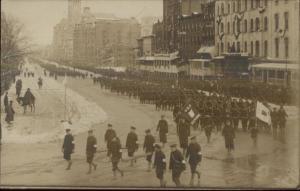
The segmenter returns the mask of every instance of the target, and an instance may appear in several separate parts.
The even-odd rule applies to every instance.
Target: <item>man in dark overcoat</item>
[[[95,171],[97,166],[93,161],[94,157],[95,152],[96,154],[97,146],[97,141],[94,135],[93,134],[93,130],[89,130],[88,133],[88,135],[86,147],[86,152],[87,162],[89,165],[89,170],[87,174],[90,174],[92,170],[92,165],[94,168]]]
[[[168,125],[167,121],[164,119],[164,115],[162,115],[160,120],[159,121],[157,126],[157,130],[159,133],[159,141],[163,144],[163,148],[164,146],[167,141]]]
[[[185,165],[186,162],[185,161],[182,153],[176,148],[176,144],[172,144],[171,147],[170,159],[169,164],[169,168],[172,172],[172,179],[174,183],[175,183],[177,187],[181,186],[180,179],[181,174],[185,169],[186,168]]]
[[[67,166],[66,170],[70,170],[72,164],[71,155],[74,151],[75,144],[74,143],[74,138],[72,134],[71,135],[71,131],[70,129],[66,129],[66,134],[64,138],[63,146],[62,147],[62,151],[64,154],[64,159],[68,162],[68,166]]]
[[[146,136],[145,136],[143,148],[146,154],[146,159],[148,162],[148,171],[152,170],[151,169],[152,160],[152,156],[154,151],[154,147],[155,139],[153,135],[151,133],[150,129],[147,129],[146,132]]]
[[[131,166],[133,166],[133,163],[136,162],[136,159],[133,159],[134,155],[134,154],[137,150],[138,148],[138,137],[135,131],[136,129],[136,128],[132,126],[131,129],[132,130],[128,133],[126,141],[126,146],[128,153],[128,157],[132,158],[131,162]]]
[[[193,186],[194,178],[195,174],[197,174],[198,178],[198,185],[200,182],[200,173],[201,172],[197,171],[197,167],[199,163],[202,159],[201,147],[199,143],[197,142],[196,137],[197,136],[193,136],[192,138],[191,136],[191,142],[187,148],[186,159],[188,158],[188,159],[190,166],[191,172],[191,176],[190,185]]]
[[[166,183],[164,179],[164,176],[166,168],[166,159],[165,155],[161,149],[161,146],[159,144],[155,144],[155,150],[154,161],[153,168],[155,168],[156,176],[160,181],[160,185],[161,187],[165,187],[166,185]]]
[[[110,148],[110,144],[114,136],[115,138],[116,134],[116,133],[114,129],[112,129],[112,124],[108,124],[108,128],[105,133],[104,139],[107,145],[107,156],[109,157],[111,153]]]
[[[188,121],[183,117],[181,117],[178,124],[177,134],[179,138],[180,146],[183,150],[183,154],[185,155],[186,150],[188,146],[188,138],[190,135],[190,125]]]

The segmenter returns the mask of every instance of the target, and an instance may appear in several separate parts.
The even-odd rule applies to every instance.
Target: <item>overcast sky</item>
[[[1,0],[1,10],[7,13],[16,17],[24,23],[26,27],[26,30],[30,37],[35,43],[43,45],[50,44],[52,40],[53,30],[54,25],[58,23],[62,18],[67,17],[67,0]],[[113,13],[115,16],[123,18],[134,17],[140,18],[146,16],[155,16],[162,17],[162,0],[82,0],[82,8],[86,6],[91,7],[92,12]]]

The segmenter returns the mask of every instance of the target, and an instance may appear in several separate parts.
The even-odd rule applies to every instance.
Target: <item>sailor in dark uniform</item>
[[[191,175],[190,185],[192,186],[194,181],[194,177],[196,173],[198,177],[198,184],[200,184],[200,172],[197,171],[197,166],[202,159],[201,148],[200,144],[198,142],[197,144],[196,136],[194,136],[191,138],[191,142],[189,145],[187,149],[186,158],[190,159],[188,160],[190,165],[191,171],[192,177]]]
[[[120,176],[124,176],[124,175],[123,171],[119,169],[118,164],[120,161],[120,160],[122,157],[121,144],[119,138],[115,136],[115,137],[112,138],[111,143],[109,146],[111,151],[111,155],[112,169],[114,176],[115,179],[116,177],[116,173],[117,171],[122,175]]]
[[[151,133],[150,129],[147,129],[146,132],[146,136],[145,136],[143,148],[146,153],[146,159],[148,162],[148,171],[152,170],[151,169],[152,157],[154,151],[154,147],[155,139],[153,135]]]
[[[126,146],[128,153],[128,157],[132,158],[131,162],[131,166],[133,166],[133,163],[136,162],[136,159],[133,159],[134,155],[134,154],[138,148],[138,137],[136,133],[135,132],[136,128],[132,126],[131,129],[132,130],[128,133],[126,142]]]
[[[109,157],[111,152],[110,150],[110,146],[109,146],[111,142],[112,138],[116,136],[116,132],[112,129],[112,125],[110,124],[108,124],[108,129],[106,131],[104,138],[107,145],[107,156]]]
[[[97,147],[97,141],[94,135],[93,134],[93,130],[89,130],[88,132],[88,136],[87,140],[86,149],[87,162],[89,165],[89,169],[88,174],[90,174],[92,169],[92,165],[94,168],[95,171],[97,166],[93,161],[94,155],[96,153]]]
[[[67,166],[66,170],[70,170],[72,164],[71,155],[74,151],[74,138],[70,131],[71,131],[70,129],[66,129],[66,133],[63,144],[62,149],[63,154],[64,152],[64,159],[67,160],[68,164],[68,168]]]
[[[175,183],[177,187],[181,186],[180,179],[181,174],[185,169],[186,168],[185,165],[186,162],[185,161],[182,153],[176,148],[176,144],[172,144],[171,147],[171,152],[170,157],[169,168],[172,172],[172,179],[174,183]]]
[[[160,119],[159,122],[157,126],[157,130],[159,133],[160,142],[163,143],[163,148],[164,146],[164,145],[167,141],[168,125],[167,121],[164,119],[164,115],[162,115],[161,117],[161,121]]]
[[[162,152],[160,144],[154,144],[155,150],[154,161],[153,168],[155,168],[156,176],[160,181],[160,185],[161,187],[165,187],[166,185],[166,183],[164,179],[164,176],[166,168],[166,158],[164,153]]]

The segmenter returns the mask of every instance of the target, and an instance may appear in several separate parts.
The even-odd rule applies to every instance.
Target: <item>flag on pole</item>
[[[187,101],[189,102],[183,107],[183,116],[189,121],[192,126],[200,116],[200,115],[196,107],[195,108],[195,104],[191,101]]]
[[[270,111],[269,108],[268,108],[263,104],[261,102],[257,101],[256,112],[256,117],[262,121],[270,125],[271,123]]]

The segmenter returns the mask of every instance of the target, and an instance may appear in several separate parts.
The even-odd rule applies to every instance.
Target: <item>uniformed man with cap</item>
[[[177,131],[177,134],[179,138],[180,146],[183,150],[183,154],[185,155],[187,147],[188,147],[188,138],[190,135],[190,125],[188,121],[183,117],[182,116],[179,120]]]
[[[190,159],[188,160],[190,165],[191,172],[191,176],[190,185],[192,186],[194,181],[194,177],[196,173],[198,177],[198,184],[200,184],[200,172],[197,171],[197,166],[202,159],[201,148],[200,144],[197,142],[196,137],[197,136],[193,136],[192,138],[191,136],[191,141],[187,149],[186,158]]]
[[[174,183],[175,183],[177,187],[181,186],[180,180],[180,176],[181,174],[185,169],[186,168],[185,163],[186,163],[184,159],[183,154],[177,149],[177,145],[176,144],[172,144],[171,146],[170,144],[171,149],[169,165],[169,168],[172,172],[172,179]]]
[[[132,158],[131,162],[131,166],[133,166],[133,162],[136,162],[136,159],[133,159],[135,151],[138,149],[138,137],[135,131],[137,129],[133,126],[131,126],[131,131],[128,133],[126,141],[126,146],[128,153],[128,157]]]
[[[74,151],[74,146],[75,148],[74,142],[74,138],[72,134],[71,135],[71,131],[68,127],[66,130],[66,134],[64,138],[63,146],[62,147],[62,151],[64,154],[64,159],[67,160],[68,164],[67,168],[66,169],[66,170],[70,170],[72,164],[71,155]]]
[[[88,174],[90,174],[92,169],[92,165],[94,168],[95,171],[97,166],[93,161],[94,155],[96,153],[97,147],[97,141],[94,135],[93,134],[93,130],[89,130],[88,133],[88,135],[86,147],[86,152],[87,162],[89,165],[89,169]]]
[[[160,181],[160,185],[161,187],[165,187],[166,185],[166,183],[164,179],[164,176],[166,168],[166,159],[165,155],[161,149],[161,147],[160,143],[155,143],[154,146],[155,149],[154,160],[153,168],[155,168],[156,176]]]
[[[109,146],[112,140],[112,138],[116,136],[116,132],[112,129],[112,124],[108,124],[108,129],[106,131],[104,138],[107,145],[107,156],[109,157],[111,153],[110,148],[110,146]]]
[[[148,129],[144,132],[146,132],[146,136],[145,136],[143,148],[146,153],[146,159],[148,162],[148,171],[152,170],[151,169],[152,157],[154,151],[154,147],[155,139],[153,135],[152,136],[151,131],[152,130]]]
[[[109,145],[111,153],[111,155],[112,169],[114,176],[115,179],[117,170],[121,175],[121,176],[125,176],[124,175],[123,171],[119,169],[118,164],[120,160],[122,157],[121,144],[120,139],[116,136],[115,135],[112,139],[110,144]]]
[[[225,146],[227,149],[229,154],[233,149],[234,151],[234,145],[235,131],[231,121],[228,116],[227,116],[225,120],[225,124],[223,129],[222,134],[224,136],[225,142]]]
[[[159,121],[157,126],[157,130],[159,133],[159,139],[160,139],[159,141],[163,144],[163,148],[164,146],[167,141],[168,125],[167,121],[163,118],[166,116],[162,115],[161,114],[161,119]]]

